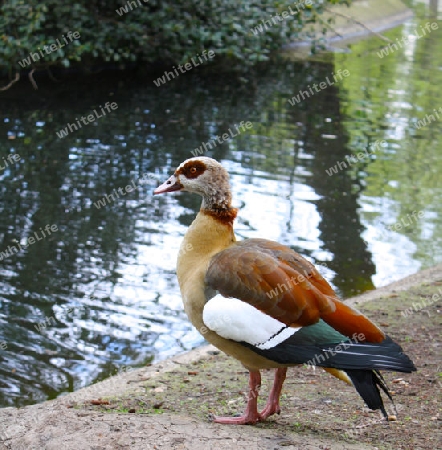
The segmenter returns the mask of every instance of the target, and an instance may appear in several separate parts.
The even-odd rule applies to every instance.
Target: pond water
[[[169,176],[176,166],[204,144],[213,148],[203,153],[221,160],[231,173],[235,205],[241,207],[235,230],[240,238],[264,237],[285,243],[311,260],[344,298],[379,287],[442,261],[441,177],[442,169],[442,22],[430,17],[420,5],[414,18],[402,26],[385,33],[393,42],[409,36],[408,43],[381,56],[377,53],[385,43],[376,37],[350,46],[352,51],[334,54],[325,62],[285,62],[263,70],[243,84],[223,74],[204,78],[196,69],[157,87],[151,78],[126,73],[113,76],[100,74],[78,81],[73,77],[59,82],[37,77],[38,91],[25,81],[0,95],[0,406],[32,404],[96,382],[130,366],[135,368],[201,345],[204,341],[190,325],[183,311],[175,273],[175,261],[181,239],[200,206],[200,198],[189,194],[153,196],[152,190]],[[437,24],[439,28],[419,37],[414,33],[428,22]],[[214,145],[214,138],[231,131],[237,135]],[[240,123],[250,121],[253,127],[242,132]]]

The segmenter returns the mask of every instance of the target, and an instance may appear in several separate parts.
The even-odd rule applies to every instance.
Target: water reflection
[[[330,63],[287,63],[264,69],[245,85],[223,76],[201,77],[195,72],[156,89],[151,79],[128,76],[121,78],[104,76],[78,82],[72,79],[59,84],[41,80],[37,94],[28,87],[2,93],[0,131],[0,161],[8,161],[8,155],[17,154],[21,157],[0,171],[0,252],[4,252],[0,264],[0,344],[0,388],[0,405],[32,403],[70,391],[113,374],[124,365],[138,366],[201,344],[202,338],[190,327],[183,312],[174,270],[176,255],[181,239],[200,205],[200,198],[190,195],[152,197],[152,189],[183,160],[192,156],[191,151],[243,121],[253,122],[253,128],[217,146],[208,154],[223,161],[231,173],[236,202],[241,208],[237,229],[239,237],[267,237],[289,245],[316,263],[341,294],[346,297],[398,278],[442,260],[440,203],[435,200],[440,192],[439,173],[442,168],[440,121],[415,132],[411,125],[442,99],[435,86],[440,86],[442,61],[441,40],[436,42],[431,35],[417,42],[410,60],[394,55],[379,62],[371,40],[357,45],[352,54],[339,55]],[[348,69],[352,75],[293,107],[286,101],[299,91],[323,80],[338,68]],[[119,108],[59,140],[56,132],[108,101],[117,103]],[[353,154],[366,150],[380,138],[388,143],[373,154],[328,177],[326,170]],[[5,248],[22,243],[54,223],[58,231],[12,255],[4,256]],[[387,227],[414,210],[426,212],[423,219],[397,233]],[[420,77],[422,66],[433,83],[424,85]],[[404,82],[404,69],[413,71]],[[406,26],[390,33],[405,33]]]

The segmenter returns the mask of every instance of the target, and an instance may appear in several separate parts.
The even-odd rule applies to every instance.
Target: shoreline
[[[283,416],[275,416],[274,420],[256,426],[232,427],[214,424],[200,416],[208,403],[216,411],[223,410],[215,394],[197,401],[195,410],[190,400],[181,401],[183,410],[182,414],[161,408],[161,402],[148,411],[126,409],[121,406],[125,401],[137,399],[146,403],[161,394],[174,405],[181,403],[174,397],[183,395],[182,390],[191,387],[193,381],[198,379],[207,367],[212,367],[216,374],[215,385],[227,391],[232,374],[242,374],[235,377],[242,389],[246,387],[246,375],[242,366],[231,358],[227,358],[211,345],[206,345],[143,368],[128,370],[103,381],[49,401],[20,408],[8,407],[0,409],[0,450],[11,450],[110,449],[162,449],[179,448],[197,450],[211,448],[225,448],[216,440],[223,434],[231,449],[233,435],[252,448],[267,449],[264,443],[268,433],[276,436]],[[436,293],[442,283],[442,263],[388,285],[347,300],[348,304],[379,311],[377,304],[382,301],[381,311],[395,310],[394,317],[398,320],[410,320],[400,312],[408,306],[396,297],[413,294],[413,290],[424,292],[430,286]],[[140,427],[141,445],[117,446],[115,442],[100,446],[99,442],[103,443],[116,434],[109,433],[109,426],[123,430],[126,424]],[[321,445],[329,445],[329,449],[368,450],[377,447],[360,443],[356,446],[338,441],[322,438],[318,442],[316,434],[301,435],[305,443],[304,450],[317,449]],[[435,310],[435,314],[427,315],[422,311],[414,311],[412,321],[438,319],[440,311],[437,301],[427,305]],[[146,445],[146,432],[154,428],[158,434],[156,446]],[[320,377],[318,372],[300,370],[295,377]],[[189,442],[189,446],[173,447],[171,439],[178,434],[183,443]],[[118,434],[119,439],[128,440],[130,435],[130,429]],[[338,394],[347,402],[353,393],[345,392]],[[399,336],[403,342],[409,332],[405,328]],[[354,401],[354,407],[360,409],[364,406],[359,401]],[[269,424],[274,426],[275,430],[268,429]],[[390,388],[398,388],[390,382]],[[110,408],[106,412],[99,408]],[[211,376],[203,380],[213,380]]]

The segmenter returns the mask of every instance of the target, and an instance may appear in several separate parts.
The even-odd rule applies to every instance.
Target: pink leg
[[[261,420],[261,417],[257,409],[257,402],[259,390],[261,383],[261,376],[259,371],[249,371],[249,390],[247,406],[245,411],[243,415],[239,417],[215,417],[214,422],[225,424],[236,424],[240,425],[249,424],[254,424]]]
[[[287,368],[277,368],[275,374],[274,383],[271,391],[266,405],[260,415],[262,420],[266,419],[270,416],[276,413],[279,414],[281,410],[279,405],[279,401],[282,389],[286,376]]]

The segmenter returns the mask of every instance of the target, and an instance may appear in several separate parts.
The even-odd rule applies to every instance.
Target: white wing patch
[[[219,294],[209,300],[203,309],[203,321],[208,328],[224,338],[233,340],[239,342],[246,342],[263,350],[272,348],[284,341],[297,332],[300,328],[287,327],[285,324],[258,310],[254,307],[243,301],[233,298],[227,298]]]

